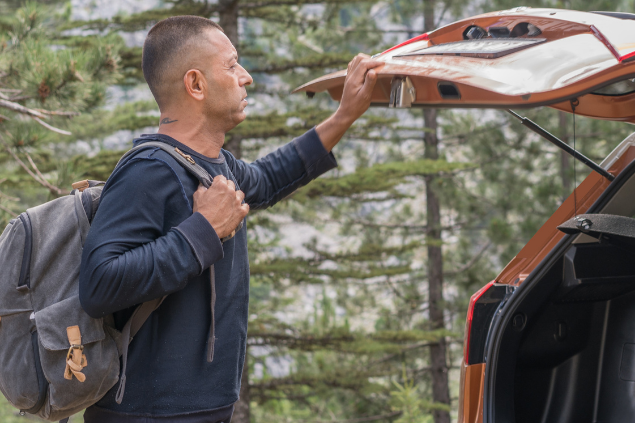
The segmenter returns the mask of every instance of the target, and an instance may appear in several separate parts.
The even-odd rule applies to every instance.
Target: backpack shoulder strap
[[[169,154],[184,168],[194,175],[205,188],[209,188],[212,183],[212,177],[206,170],[196,163],[192,157],[182,151],[178,148],[166,143],[159,141],[147,141],[133,148],[124,154],[119,161],[115,169],[128,158],[140,150],[150,147],[159,148]]]
[[[147,141],[133,148],[124,154],[116,165],[115,169],[128,158],[143,148],[154,147],[159,148],[172,156],[183,167],[196,177],[205,188],[209,188],[212,184],[213,178],[204,168],[197,164],[191,156],[185,153],[178,148],[164,142],[158,141]],[[243,228],[243,222],[241,221],[235,231],[231,234],[221,239],[222,243],[232,238],[236,232]],[[228,167],[230,173],[235,177]]]
[[[140,329],[151,314],[155,310],[159,307],[166,297],[165,296],[144,303],[138,306],[124,326],[122,333],[122,365],[121,376],[118,389],[115,397],[117,404],[121,404],[124,395],[126,382],[127,359],[129,344],[132,339]]]

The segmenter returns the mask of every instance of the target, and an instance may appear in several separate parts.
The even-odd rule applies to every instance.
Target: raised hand
[[[343,117],[352,123],[357,119],[370,107],[371,97],[377,78],[376,73],[374,69],[385,63],[373,60],[368,55],[359,53],[348,65],[348,70],[345,80],[341,102],[338,111]]]
[[[373,60],[368,55],[362,54],[358,54],[349,64],[346,78],[343,89],[343,93],[339,108],[336,113],[315,128],[326,150],[329,151],[337,144],[348,128],[369,108],[372,94],[377,79],[377,75],[374,69],[385,63]]]

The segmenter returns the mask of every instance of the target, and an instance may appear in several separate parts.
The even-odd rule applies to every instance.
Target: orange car
[[[576,189],[577,202],[572,194],[496,278],[471,297],[466,325],[459,405],[459,423],[556,422],[635,422],[635,218],[635,150],[635,134],[627,138],[598,166],[532,122],[517,115],[527,127],[574,155],[594,170]],[[373,95],[374,104],[392,107],[455,107],[520,108],[545,106],[594,118],[635,123],[635,15],[609,12],[583,12],[525,7],[468,18],[414,38],[375,56],[386,64],[377,69],[379,79]],[[309,95],[326,90],[336,101],[340,99],[346,70],[319,78],[296,89]]]

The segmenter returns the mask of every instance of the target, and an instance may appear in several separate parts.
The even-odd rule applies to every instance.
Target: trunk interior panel
[[[525,281],[512,296],[509,309],[501,314],[501,324],[489,334],[491,382],[486,381],[486,395],[484,421],[498,423],[614,423],[635,422],[635,247],[619,247],[582,234],[564,239],[543,262],[544,266],[533,279]],[[631,163],[605,192],[589,212],[635,217],[635,163]],[[525,322],[516,327],[513,322]],[[512,299],[519,293],[518,302]],[[488,392],[488,383],[494,390]]]
[[[635,421],[635,253],[608,245],[593,243],[572,245],[560,263],[545,276],[535,291],[550,291],[549,299],[534,311],[527,307],[522,307],[529,316],[519,340],[514,343],[518,345],[515,363],[508,363],[514,370],[501,377],[502,385],[497,385],[497,398],[503,385],[513,384],[514,420],[519,423],[616,423]],[[504,415],[509,415],[511,411],[508,406],[506,412],[497,413],[497,422]]]

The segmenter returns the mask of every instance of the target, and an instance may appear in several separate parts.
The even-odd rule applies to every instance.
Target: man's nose
[[[253,83],[253,79],[249,73],[241,66],[243,65],[239,65],[242,72],[241,79],[240,77],[241,86],[245,86],[250,85]]]

